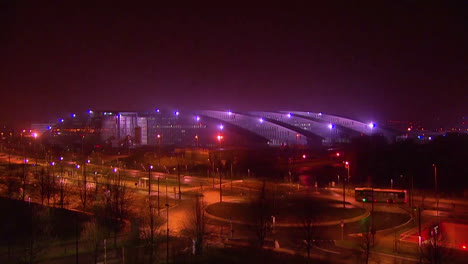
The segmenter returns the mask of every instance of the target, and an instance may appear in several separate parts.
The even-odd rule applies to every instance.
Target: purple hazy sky
[[[86,4],[81,1],[7,1],[0,3],[0,88],[0,123],[20,123],[52,121],[71,112],[84,111],[88,109],[149,110],[155,108],[257,110],[299,110],[328,112],[364,120],[417,120],[452,119],[467,115],[468,89],[468,29],[466,1],[372,1],[366,2],[328,1],[334,4],[294,4],[287,1],[279,7],[272,4],[220,7],[187,6],[176,8],[138,5],[125,0],[121,6],[112,1]]]

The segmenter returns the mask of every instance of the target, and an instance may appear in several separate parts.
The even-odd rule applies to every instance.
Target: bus
[[[407,191],[399,189],[389,189],[367,188],[355,188],[355,197],[356,201],[367,202],[375,202],[398,203],[407,203]]]

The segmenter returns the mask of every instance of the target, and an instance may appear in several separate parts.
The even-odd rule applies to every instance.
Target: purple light
[[[160,111],[160,109],[155,109],[155,112],[159,113]]]
[[[90,114],[93,114],[93,111],[91,110],[86,111]]]
[[[259,120],[260,123],[263,123],[264,121],[263,117],[262,119],[261,117]]]
[[[76,114],[72,113],[74,114],[71,114],[71,117],[74,117],[72,118],[76,117]]]
[[[59,122],[63,123],[64,121],[64,119],[59,119]]]
[[[287,116],[289,118],[291,118],[292,114],[291,116],[291,113],[288,113]]]
[[[330,129],[332,129],[336,126],[333,124],[329,124],[328,127]]]
[[[198,116],[196,116],[196,121],[200,121],[200,117]]]
[[[223,130],[224,128],[223,124],[220,124],[219,127],[220,130]]]
[[[232,114],[232,112],[230,111],[228,111],[228,115],[231,116]]]
[[[372,129],[376,127],[376,124],[372,122],[368,124],[369,128]]]
[[[175,111],[174,114],[177,116],[179,116],[179,111]]]

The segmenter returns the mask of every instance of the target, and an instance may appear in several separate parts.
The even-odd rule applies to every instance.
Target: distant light
[[[115,168],[114,167],[113,172],[117,172],[118,170],[119,169]]]
[[[347,161],[345,161],[345,166],[349,166],[349,162]]]
[[[161,136],[160,134],[157,134],[157,137],[158,139],[162,137]]]
[[[292,114],[291,116],[291,113],[288,113],[287,116],[289,118],[291,118]]]
[[[409,128],[408,126],[407,131],[411,131],[412,130],[410,126]]]
[[[159,113],[160,111],[160,109],[155,109],[155,112]]]
[[[263,123],[264,121],[263,117],[262,119],[261,117],[259,120],[260,123]]]
[[[25,159],[25,163],[28,163],[30,161],[27,159]]]
[[[365,202],[368,200],[365,198],[363,198],[362,201]]]
[[[90,160],[87,160],[87,163],[90,163]]]
[[[80,167],[80,165],[76,165],[76,168],[79,169]]]
[[[63,157],[58,158],[62,161],[63,159]]]
[[[55,162],[51,162],[50,165],[54,166],[55,164]]]
[[[463,248],[461,249],[467,249],[467,246],[465,245],[460,246]]]
[[[93,114],[93,111],[92,110],[88,110],[89,115],[90,114]]]
[[[47,129],[49,130],[53,127],[50,126],[48,126]]]
[[[368,124],[369,128],[372,129],[376,127],[376,124],[372,122]]]
[[[36,138],[38,137],[38,134],[37,133],[33,133],[33,137]]]
[[[223,124],[220,124],[219,127],[220,130],[223,130],[224,128]]]
[[[322,112],[319,112],[318,115],[321,116],[322,114]]]
[[[432,137],[427,138],[430,140],[432,140]]]
[[[336,156],[339,157],[340,155],[339,151],[338,153],[337,151]]]
[[[60,123],[64,122],[64,119],[59,119],[59,122],[62,122]]]
[[[218,141],[220,141],[224,138],[223,137],[222,135],[218,135],[217,137]]]
[[[336,126],[333,124],[329,124],[328,127],[330,129],[332,129]]]
[[[151,164],[150,169],[153,169],[153,166]]]
[[[71,117],[74,117],[72,118],[76,117],[76,114],[72,113],[74,114],[71,114]]]
[[[418,139],[422,139],[423,138],[420,134],[418,137]]]
[[[232,114],[232,112],[230,111],[228,111],[228,115],[231,116]]]
[[[179,115],[179,111],[175,111],[174,113],[177,117]]]
[[[200,117],[198,116],[196,116],[196,121],[200,121]]]
[[[303,153],[302,158],[305,159],[306,157],[305,153],[304,155]]]

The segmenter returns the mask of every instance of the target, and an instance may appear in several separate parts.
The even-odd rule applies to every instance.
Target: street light
[[[347,174],[348,182],[349,184],[350,176],[350,163],[347,161],[345,161],[345,167],[347,170]]]
[[[169,204],[167,203],[165,204],[166,208],[167,216],[166,215],[167,219],[167,232],[166,239],[167,243],[166,252],[166,263],[169,263]]]
[[[437,218],[439,215],[439,206],[438,189],[437,172],[437,166],[436,164],[432,164],[432,165],[434,169],[434,176],[435,188],[436,202]]]
[[[156,137],[157,137],[159,148],[161,146],[161,142],[162,136],[161,134],[157,134]]]

